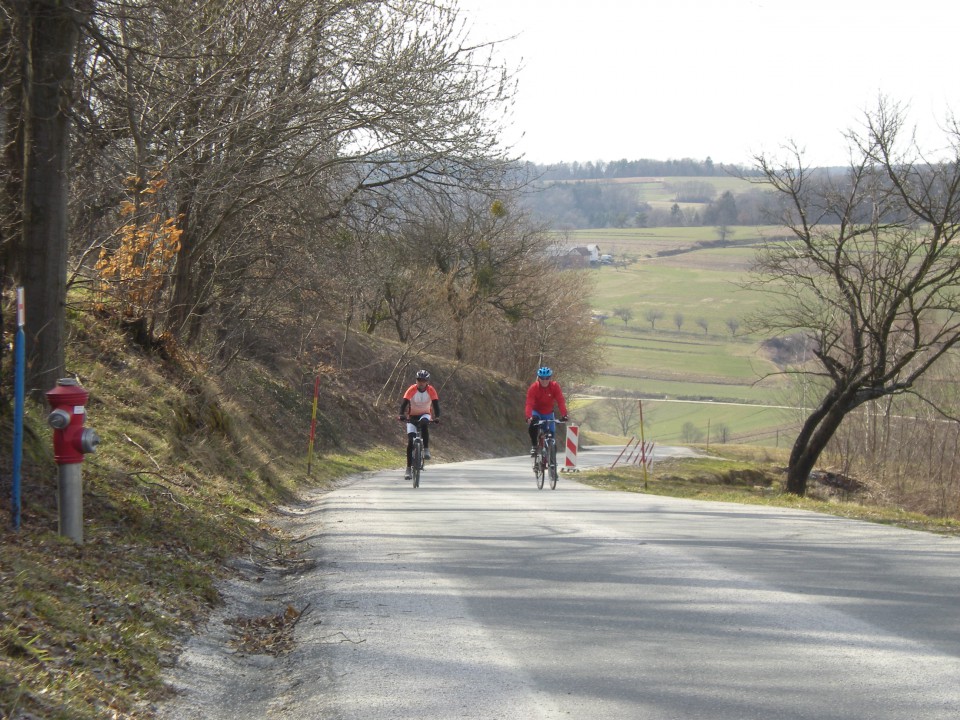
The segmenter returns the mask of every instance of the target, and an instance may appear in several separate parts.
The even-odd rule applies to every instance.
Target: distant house
[[[594,244],[569,247],[562,259],[564,267],[583,267],[600,264],[600,249],[598,245]]]
[[[590,244],[585,246],[586,249],[589,253],[589,261],[591,264],[595,264],[599,263],[601,254],[599,245],[594,244]]]

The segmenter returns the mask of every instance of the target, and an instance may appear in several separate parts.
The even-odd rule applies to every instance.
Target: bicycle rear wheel
[[[413,488],[419,488],[420,477],[423,461],[423,450],[422,443],[419,438],[414,441],[412,457],[412,484]]]

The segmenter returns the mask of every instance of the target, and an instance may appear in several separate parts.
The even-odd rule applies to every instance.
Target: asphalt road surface
[[[228,633],[220,621],[190,645],[172,679],[183,694],[160,710],[163,718],[416,719],[536,720],[542,718],[661,720],[956,720],[960,715],[960,540],[804,512],[596,490],[576,483],[576,473],[562,474],[557,490],[537,490],[528,457],[428,466],[416,491],[397,471],[367,475],[290,511],[289,526],[310,564],[308,571],[266,578],[253,567],[230,587],[225,616],[290,605],[306,610],[296,628],[296,647],[279,658],[224,653]],[[608,464],[620,448],[581,452],[580,465]]]

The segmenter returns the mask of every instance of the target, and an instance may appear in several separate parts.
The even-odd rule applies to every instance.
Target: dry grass
[[[786,452],[751,446],[724,445],[712,447],[710,458],[672,458],[654,463],[646,473],[640,467],[622,467],[584,472],[578,479],[595,487],[626,492],[637,492],[701,500],[799,508],[844,517],[951,535],[960,535],[960,520],[932,517],[897,506],[875,504],[875,496],[866,484],[861,488],[852,488],[829,477],[821,476],[811,480],[805,498],[784,492],[782,483]]]
[[[355,472],[403,465],[404,439],[394,418],[400,395],[387,384],[393,349],[360,337],[344,349],[331,342],[331,353],[343,352],[348,370],[323,374],[312,476],[306,477],[306,455],[312,400],[313,368],[243,363],[221,378],[190,362],[159,358],[132,347],[125,337],[91,316],[74,316],[68,368],[91,393],[87,423],[101,435],[102,445],[83,463],[84,543],[78,546],[57,534],[56,477],[44,406],[28,406],[21,530],[3,527],[0,543],[0,718],[64,720],[150,718],[152,705],[165,696],[162,674],[188,633],[202,622],[219,600],[216,582],[230,573],[229,559],[242,555],[271,561],[285,547],[283,535],[271,524],[272,509],[294,499],[303,490]],[[519,451],[525,437],[502,431],[521,391],[462,369],[444,393],[444,424],[438,428],[434,448],[438,460]],[[258,636],[261,647],[280,648],[291,617],[236,620],[248,638]],[[437,376],[454,373],[438,361],[431,364]],[[3,495],[10,498],[9,481],[4,478]],[[322,358],[330,369],[340,359]],[[386,386],[380,406],[375,399]]]

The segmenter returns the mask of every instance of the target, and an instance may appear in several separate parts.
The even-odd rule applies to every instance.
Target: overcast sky
[[[457,0],[474,39],[518,38],[503,43],[502,56],[514,67],[522,62],[511,142],[529,160],[540,163],[587,160],[710,158],[717,162],[751,165],[755,152],[780,153],[780,146],[791,139],[806,150],[808,164],[843,165],[847,159],[842,131],[857,126],[864,110],[875,105],[881,93],[907,106],[924,148],[934,151],[946,145],[941,128],[950,110],[960,111],[960,83],[957,78],[960,4],[949,0],[545,0]]]

